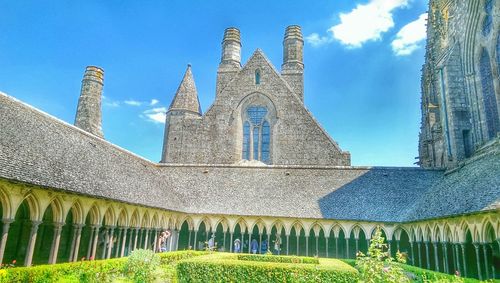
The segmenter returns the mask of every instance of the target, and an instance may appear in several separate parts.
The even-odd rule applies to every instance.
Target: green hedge
[[[238,260],[238,255],[225,253],[215,253],[178,262],[177,267],[178,282],[358,282],[358,272],[350,266],[340,261],[332,259],[321,259],[319,264],[308,264],[286,263]]]
[[[406,271],[415,275],[414,282],[423,282],[446,281],[453,281],[455,278],[455,276],[444,273],[437,272],[409,265],[403,264],[398,264]],[[463,278],[465,283],[477,283],[481,281],[473,278]]]
[[[126,260],[125,258],[117,258],[119,259],[100,260],[76,262],[77,263],[64,263],[52,265],[42,265],[30,267],[19,267],[4,269],[0,269],[0,282],[31,282],[35,283],[42,282],[57,282],[65,278],[65,282],[109,282],[114,278],[120,276],[122,272],[124,264]]]
[[[27,282],[31,283],[52,282],[111,282],[116,278],[124,276],[123,272],[125,264],[128,258],[118,258],[116,259],[83,261],[71,263],[63,263],[51,265],[42,265],[30,267],[20,267],[0,269],[0,283],[15,282]],[[197,251],[179,251],[175,252],[157,253],[160,258],[163,266],[174,264],[178,261],[183,259],[187,259],[198,256],[205,255],[207,252]]]
[[[316,264],[319,264],[319,260],[316,258],[309,257],[287,256],[265,255],[242,254],[238,254],[237,259],[240,260],[252,261],[267,262],[290,263]]]
[[[203,251],[199,251],[187,250],[185,251],[178,251],[170,252],[158,253],[159,256],[161,260],[161,265],[173,264],[180,260],[187,259],[198,256],[205,255],[209,252]]]

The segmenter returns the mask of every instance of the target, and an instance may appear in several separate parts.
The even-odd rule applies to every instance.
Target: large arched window
[[[243,124],[243,139],[242,158],[248,160],[259,160],[269,165],[270,159],[270,148],[271,134],[269,121],[265,120],[267,119],[268,109],[264,106],[251,105],[246,108]]]
[[[492,27],[493,18],[492,14],[493,8],[493,0],[485,0],[485,4],[484,8],[486,15],[483,21],[482,28],[482,32],[483,36],[487,36],[490,34]]]
[[[496,136],[497,133],[500,129],[498,118],[498,112],[493,81],[493,77],[491,65],[490,61],[490,57],[487,50],[483,48],[481,53],[480,62],[480,74],[482,90],[482,94],[486,119],[488,138],[490,139]]]

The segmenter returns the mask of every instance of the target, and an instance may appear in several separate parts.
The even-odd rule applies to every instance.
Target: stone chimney
[[[300,26],[296,25],[291,25],[286,28],[283,44],[283,52],[282,77],[286,80],[293,90],[303,102],[304,98],[304,92],[303,75],[304,71],[303,56],[303,50],[304,42]]]
[[[75,126],[99,137],[103,138],[102,125],[102,117],[101,104],[103,84],[104,76],[104,72],[102,68],[94,66],[88,66],[86,68],[82,83],[81,91],[79,99],[75,121]]]
[[[218,94],[236,74],[240,71],[241,67],[241,46],[240,31],[234,27],[230,27],[225,30],[223,39],[222,44],[222,50],[221,61],[218,70],[217,75],[216,94]]]

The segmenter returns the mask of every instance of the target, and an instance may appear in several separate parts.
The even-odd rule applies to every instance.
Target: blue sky
[[[224,29],[234,25],[242,31],[242,62],[246,62],[256,48],[261,48],[279,70],[282,60],[282,44],[285,27],[292,24],[301,25],[306,40],[304,50],[305,74],[305,105],[343,149],[351,152],[353,165],[412,166],[416,156],[420,118],[420,71],[424,60],[426,0],[389,0],[271,1],[42,1],[0,1],[0,90],[69,123],[73,123],[84,69],[88,65],[97,65],[105,69],[103,112],[103,130],[106,139],[154,162],[160,159],[163,135],[162,111],[169,105],[188,63],[192,64],[193,71],[203,111],[207,109],[214,100],[216,71],[220,58],[220,46]]]

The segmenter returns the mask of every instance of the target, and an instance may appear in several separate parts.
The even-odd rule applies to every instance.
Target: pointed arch
[[[53,221],[61,223],[65,221],[64,209],[62,203],[60,199],[57,196],[53,198],[52,199],[50,203],[48,207],[47,205],[46,211],[48,208],[49,207],[51,207],[53,216]]]
[[[138,209],[135,209],[133,213],[131,218],[130,225],[132,227],[139,228],[141,223],[140,219],[140,215]]]
[[[141,227],[146,228],[150,227],[150,219],[149,212],[146,210],[143,215],[141,223]]]
[[[158,213],[155,211],[153,214],[153,216],[151,222],[151,226],[152,228],[156,228],[159,227],[159,220]],[[179,228],[180,230],[180,227]]]
[[[119,214],[118,213],[117,225],[120,226],[124,227],[129,225],[129,220],[127,210],[125,207],[121,207]]]
[[[85,220],[83,207],[80,200],[79,199],[75,199],[72,204],[68,212],[68,214],[70,213],[72,214],[73,224],[84,224]]]
[[[25,200],[29,208],[30,216],[30,220],[35,221],[41,220],[42,215],[40,209],[40,203],[36,196],[33,194],[30,193],[26,194],[23,200],[24,202]]]

